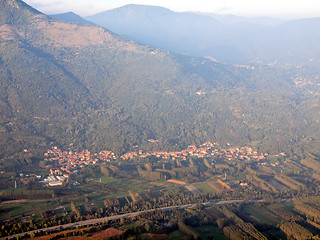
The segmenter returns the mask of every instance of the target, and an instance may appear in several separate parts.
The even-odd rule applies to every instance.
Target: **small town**
[[[69,177],[70,174],[76,174],[80,168],[90,165],[94,165],[99,162],[108,162],[120,160],[131,160],[135,157],[142,158],[153,157],[160,158],[164,160],[174,160],[179,159],[183,161],[186,161],[188,157],[205,158],[214,157],[218,157],[225,160],[254,161],[260,162],[267,159],[269,153],[259,153],[250,147],[240,147],[220,148],[219,144],[215,143],[207,142],[198,147],[194,145],[187,146],[189,147],[181,151],[171,152],[145,152],[141,150],[126,153],[118,157],[111,151],[102,151],[97,154],[92,154],[87,149],[80,152],[72,151],[63,151],[54,145],[52,149],[48,149],[44,154],[46,162],[58,162],[59,167],[54,167],[50,164],[45,166],[50,170],[50,175],[42,181],[48,186],[61,186],[65,180]],[[260,165],[269,165],[269,162],[261,162]],[[156,143],[159,141],[151,139],[149,142]],[[278,165],[280,163],[270,163],[274,166]]]

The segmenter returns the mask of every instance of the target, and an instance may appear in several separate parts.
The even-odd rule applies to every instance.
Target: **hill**
[[[244,145],[249,144],[267,151],[284,151],[299,152],[299,147],[314,147],[318,142],[320,134],[317,122],[319,118],[319,99],[304,87],[298,88],[290,75],[296,76],[294,70],[286,71],[263,65],[232,65],[219,63],[209,58],[201,58],[175,54],[131,41],[100,27],[57,21],[35,10],[19,0],[1,0],[0,5],[0,85],[0,110],[1,158],[19,158],[42,157],[44,150],[52,143],[63,148],[83,149],[87,148],[94,152],[109,149],[119,154],[128,151],[137,145],[142,148],[152,150],[178,149],[194,143],[199,144],[209,140],[217,142]],[[156,139],[160,142],[155,145],[149,143],[147,139]],[[316,85],[311,85],[314,94]]]
[[[319,19],[306,19],[284,22],[286,21],[269,18],[246,18],[234,16],[222,16],[214,14],[194,13],[186,13],[174,12],[161,7],[137,5],[127,5],[122,7],[107,11],[91,16],[87,17],[87,19],[116,33],[130,37],[141,43],[148,44],[158,47],[167,49],[176,53],[187,53],[196,56],[210,56],[221,61],[231,63],[237,63],[258,62],[271,63],[275,61],[282,63],[300,64],[305,63],[312,59],[319,61],[320,48],[318,43],[320,39],[318,33],[314,33],[314,29],[319,29]]]
[[[66,22],[73,23],[85,24],[90,25],[95,25],[91,22],[87,21],[80,16],[72,12],[69,12],[65,13],[57,14],[53,15],[50,15],[50,17],[54,18],[54,19]]]

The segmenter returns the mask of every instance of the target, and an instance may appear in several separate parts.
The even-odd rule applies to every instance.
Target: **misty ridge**
[[[148,44],[156,47],[163,48],[176,53],[189,54],[195,56],[209,56],[223,62],[232,63],[240,63],[257,62],[272,63],[276,61],[282,63],[299,64],[308,62],[310,60],[319,60],[320,46],[320,18],[316,18],[295,20],[286,20],[267,17],[261,17],[249,18],[230,15],[222,15],[206,13],[177,12],[161,7],[138,5],[131,4],[118,8],[99,13],[85,18],[85,19],[108,29],[116,33],[133,39],[142,44]],[[58,17],[62,20],[84,22],[82,18],[72,19],[70,14],[53,15],[53,17]]]

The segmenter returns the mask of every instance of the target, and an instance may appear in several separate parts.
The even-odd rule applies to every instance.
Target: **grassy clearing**
[[[204,193],[216,193],[216,189],[215,191],[213,188],[206,184],[198,184],[193,186],[195,186],[195,187]]]
[[[4,219],[20,215],[24,214],[24,209],[22,205],[16,205],[14,206],[1,206],[0,209],[0,219]]]
[[[119,186],[123,185],[121,183],[121,180],[111,177],[107,177],[102,175],[100,178],[101,180],[101,182],[110,184]]]
[[[155,188],[155,186],[149,186],[149,181],[144,180],[140,181],[136,180],[132,180],[128,181],[128,179],[117,179],[117,178],[101,176],[101,182],[110,184],[122,189],[127,192],[130,190],[136,192],[142,192],[152,188]],[[100,181],[100,177],[96,180]]]

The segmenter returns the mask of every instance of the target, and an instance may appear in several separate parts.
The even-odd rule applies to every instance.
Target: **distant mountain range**
[[[64,15],[69,22],[54,19],[41,13],[19,0],[0,0],[0,157],[6,159],[37,157],[41,158],[45,149],[52,143],[62,148],[88,149],[94,152],[108,149],[118,153],[128,152],[135,146],[148,150],[171,150],[180,149],[190,144],[200,144],[206,141],[244,145],[250,145],[271,152],[286,151],[292,153],[303,153],[300,149],[317,149],[320,134],[318,125],[320,108],[316,78],[310,77],[314,73],[318,73],[318,67],[282,68],[275,68],[269,65],[260,64],[232,65],[214,61],[214,59],[175,54],[163,49],[139,44],[127,38],[121,37],[104,28],[95,25],[75,23],[78,18],[70,14]],[[152,20],[158,12],[159,8],[153,8],[154,12],[145,13],[149,18],[150,29],[158,20],[162,25],[164,20],[173,21],[170,29],[157,28],[152,30],[156,40],[158,32],[174,32],[177,26],[181,26],[180,33],[184,32],[186,37],[179,36],[181,45],[188,43],[189,31],[201,31],[196,34],[201,42],[206,38],[199,33],[213,25],[217,30],[224,24],[212,18],[188,13],[182,14],[177,17],[175,13],[161,8],[163,19]],[[123,19],[123,23],[132,18],[129,5]],[[150,143],[149,139],[159,140],[158,144]],[[289,27],[297,28],[295,23],[287,23]],[[145,35],[149,35],[148,28],[145,28]],[[215,32],[216,38],[223,39]],[[162,40],[169,36],[163,35]],[[188,19],[188,25],[183,19]],[[141,32],[146,25],[142,25]]]
[[[320,51],[320,32],[316,30],[320,28],[320,18],[306,19],[286,22],[282,20],[270,18],[248,18],[233,16],[224,16],[213,14],[193,13],[185,12],[179,13],[160,7],[137,5],[132,4],[87,17],[86,19],[110,30],[118,34],[127,36],[141,43],[151,45],[155,47],[164,48],[176,53],[185,53],[197,56],[210,56],[221,61],[231,63],[261,62],[268,63],[273,62],[301,64],[313,59],[319,61]]]

